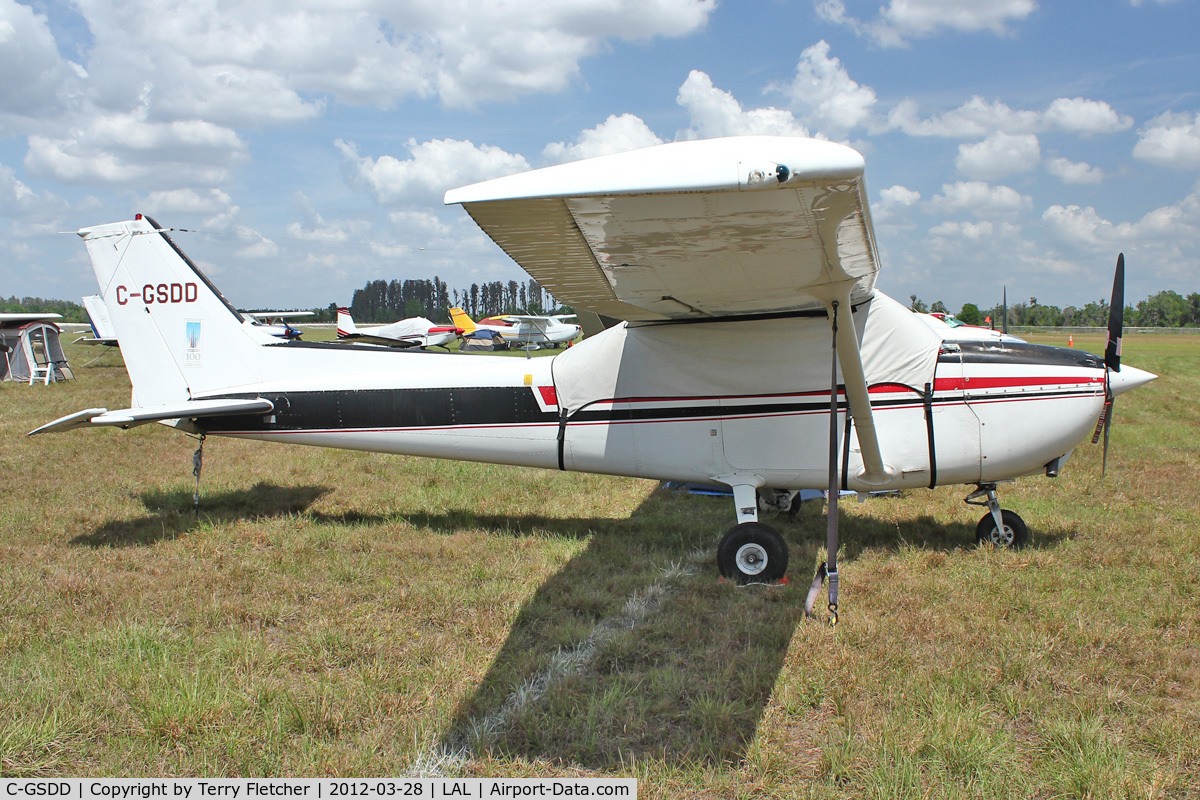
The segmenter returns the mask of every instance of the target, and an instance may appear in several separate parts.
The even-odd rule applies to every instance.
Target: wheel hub
[[[766,568],[768,559],[765,548],[756,543],[746,543],[738,549],[735,556],[735,562],[739,570],[745,575],[756,575],[760,573]]]
[[[993,528],[990,538],[993,544],[1006,547],[1012,545],[1014,538],[1014,533],[1012,528],[1005,524],[1002,529]]]

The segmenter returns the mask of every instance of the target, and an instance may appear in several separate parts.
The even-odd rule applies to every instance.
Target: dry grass
[[[1125,359],[1163,378],[1119,401],[1107,480],[1099,481],[1099,448],[1081,446],[1059,480],[1031,479],[1005,487],[1001,498],[1031,524],[1032,546],[1018,554],[975,548],[972,533],[980,511],[962,504],[963,488],[946,488],[844,505],[842,625],[835,631],[803,619],[804,588],[824,540],[823,510],[814,503],[779,524],[792,546],[794,587],[737,589],[716,582],[711,549],[732,518],[729,500],[673,494],[644,481],[209,439],[198,519],[192,514],[191,440],[158,426],[25,438],[26,430],[90,405],[126,406],[129,387],[118,355],[108,354],[66,385],[0,385],[0,564],[0,771],[1,775],[391,775],[432,769],[464,775],[633,775],[646,797],[1186,797],[1200,794],[1200,544],[1200,511],[1189,489],[1197,461],[1200,336],[1127,339]],[[94,354],[70,351],[77,366]]]

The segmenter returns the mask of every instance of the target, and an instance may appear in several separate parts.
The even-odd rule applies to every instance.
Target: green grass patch
[[[397,775],[429,766],[464,775],[617,775],[638,777],[644,797],[1186,797],[1200,794],[1200,506],[1188,490],[1200,453],[1200,336],[1132,336],[1125,341],[1125,361],[1161,374],[1159,381],[1119,399],[1106,480],[1100,481],[1100,448],[1081,444],[1058,480],[1033,478],[1004,486],[1001,499],[1031,525],[1030,547],[1017,553],[974,546],[978,509],[963,504],[964,486],[844,503],[841,624],[835,632],[803,617],[804,590],[823,549],[825,520],[819,503],[776,521],[792,549],[791,588],[736,587],[716,582],[713,548],[733,517],[729,500],[675,494],[640,480],[208,439],[198,514],[192,508],[191,439],[157,426],[26,438],[25,431],[87,406],[124,407],[130,392],[119,354],[69,350],[79,380],[50,386],[0,385],[0,564],[0,775],[39,776]],[[1076,347],[1101,346],[1079,335]]]

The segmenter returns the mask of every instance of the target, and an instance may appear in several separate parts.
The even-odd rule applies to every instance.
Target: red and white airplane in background
[[[383,325],[356,326],[348,308],[340,306],[337,310],[337,339],[342,340],[352,340],[395,347],[414,347],[425,348],[435,346],[444,347],[463,334],[463,330],[453,325],[448,326],[438,325],[423,317],[414,317]]]
[[[945,342],[907,309],[876,289],[879,260],[866,198],[863,156],[845,145],[804,138],[736,137],[673,143],[503,177],[447,192],[446,203],[460,204],[493,240],[563,303],[624,321],[550,358],[535,360],[345,347],[270,338],[234,309],[154,221],[144,217],[80,230],[115,324],[137,403],[128,409],[90,408],[46,424],[31,434],[95,426],[132,427],[157,420],[191,433],[731,486],[737,519],[716,550],[719,570],[735,582],[777,581],[788,566],[784,538],[758,519],[760,497],[778,505],[800,489],[832,489],[828,572],[830,608],[836,620],[836,489],[866,491],[964,484],[973,488],[967,499],[988,507],[976,530],[980,540],[1020,546],[1029,533],[1019,516],[998,504],[997,484],[1026,475],[1056,476],[1076,446],[1109,420],[1113,398],[1156,377],[1119,362],[1121,298],[1115,293],[1106,355],[1024,343]],[[811,445],[828,437],[829,451]]]
[[[489,330],[499,334],[508,342],[521,342],[531,345],[543,345],[551,347],[558,347],[579,337],[583,328],[577,324],[567,323],[563,320],[575,318],[574,314],[543,316],[508,314],[487,317],[476,323],[462,308],[450,308],[450,314],[453,321],[468,335],[478,330]]]

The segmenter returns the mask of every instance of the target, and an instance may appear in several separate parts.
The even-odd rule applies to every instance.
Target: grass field
[[[192,439],[157,425],[26,438],[25,431],[89,406],[126,407],[130,389],[118,354],[69,349],[78,381],[48,386],[0,385],[0,776],[392,776],[423,773],[471,776],[637,776],[642,797],[818,797],[1181,798],[1200,796],[1200,506],[1191,490],[1200,460],[1200,336],[1139,336],[1126,339],[1125,360],[1162,377],[1118,401],[1107,479],[1100,480],[1100,448],[1081,444],[1059,479],[1033,478],[1002,487],[1001,500],[1030,523],[1032,543],[1020,553],[979,549],[972,539],[980,509],[962,504],[965,486],[843,504],[842,623],[836,631],[803,617],[804,588],[823,552],[824,508],[808,503],[796,518],[774,519],[792,546],[791,588],[735,587],[715,581],[714,546],[734,516],[730,500],[676,494],[647,481],[208,439],[198,516],[193,516]],[[1076,335],[1074,345],[1098,351],[1101,341]]]

